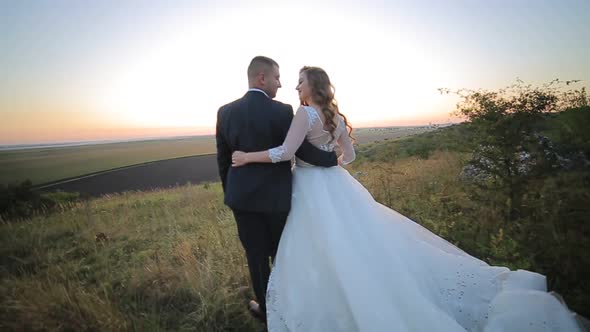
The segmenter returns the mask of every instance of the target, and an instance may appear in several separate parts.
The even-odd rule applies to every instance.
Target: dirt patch
[[[198,184],[196,183],[219,181],[218,172],[215,154],[211,154],[158,161],[114,170],[70,180],[39,188],[42,191],[57,191],[78,192],[83,196],[97,197],[106,194],[128,191],[143,191],[171,187],[188,183]]]

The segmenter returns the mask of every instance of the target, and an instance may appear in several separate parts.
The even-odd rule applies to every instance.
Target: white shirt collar
[[[270,99],[270,98],[266,92],[260,89],[256,88],[252,88],[248,89],[248,92],[253,91],[257,91],[262,93],[267,97]]]

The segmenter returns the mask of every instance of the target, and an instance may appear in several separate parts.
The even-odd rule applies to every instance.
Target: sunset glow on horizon
[[[456,2],[444,4],[437,1],[280,2],[261,0],[244,3],[236,1],[152,1],[102,1],[94,3],[62,1],[24,1],[0,4],[0,74],[0,145],[213,134],[217,108],[242,96],[247,89],[246,68],[251,58],[257,55],[269,56],[280,64],[282,86],[276,99],[296,106],[298,102],[295,88],[299,69],[305,65],[321,66],[330,74],[341,110],[356,127],[414,125],[455,121],[450,115],[457,101],[455,97],[439,94],[437,87],[497,89],[512,84],[518,77],[528,83],[541,84],[556,78],[583,80],[580,86],[589,87],[590,73],[590,24],[583,14],[590,12],[590,2],[570,0],[561,2],[533,1]]]

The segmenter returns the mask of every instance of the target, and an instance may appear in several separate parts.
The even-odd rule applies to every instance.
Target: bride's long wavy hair
[[[318,67],[304,66],[299,72],[305,74],[311,91],[311,97],[314,103],[318,104],[320,106],[325,119],[324,126],[330,133],[333,141],[335,138],[335,133],[338,123],[338,115],[342,116],[350,138],[354,141],[354,137],[352,135],[352,126],[349,124],[345,115],[339,112],[338,104],[335,98],[335,90],[326,72],[322,69]]]

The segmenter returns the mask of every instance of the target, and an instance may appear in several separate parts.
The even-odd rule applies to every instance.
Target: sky
[[[183,1],[103,0],[99,1],[59,0],[0,0],[0,145],[210,134],[214,132],[216,113],[219,107],[243,96],[247,89],[246,67],[253,56],[264,55],[275,59],[280,65],[282,87],[275,99],[294,105],[299,104],[295,90],[299,69],[305,65],[319,66],[327,71],[335,87],[340,109],[356,127],[410,125],[458,121],[450,115],[457,101],[454,97],[439,94],[437,88],[497,89],[514,83],[517,77],[528,83],[541,84],[556,78],[583,80],[580,86],[590,86],[590,0],[510,0],[325,1],[317,0]]]

